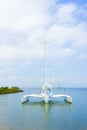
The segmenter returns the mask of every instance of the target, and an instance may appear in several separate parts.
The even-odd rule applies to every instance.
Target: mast
[[[43,42],[44,46],[44,81],[46,85],[47,81],[47,74],[48,70],[47,59],[47,44],[49,44],[49,42]]]
[[[47,84],[47,80],[48,82],[47,77],[48,68],[47,61],[47,44],[49,44],[48,40],[47,42],[46,39],[46,33],[44,36],[44,40],[42,44],[43,44],[44,50],[43,48],[44,53],[43,51],[44,57],[44,84]],[[46,29],[46,25],[47,25],[45,20],[44,22],[44,26]]]
[[[47,42],[44,42],[44,81],[46,85],[47,81],[47,58],[46,60],[47,55],[47,51],[46,48],[47,50],[46,46]]]

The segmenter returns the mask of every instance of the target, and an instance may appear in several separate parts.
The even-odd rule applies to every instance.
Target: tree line
[[[18,87],[16,86],[12,86],[14,87],[0,87],[0,94],[5,94],[12,93],[23,92],[23,90],[22,90]]]

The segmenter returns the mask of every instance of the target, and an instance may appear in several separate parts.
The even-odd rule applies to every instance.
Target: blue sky
[[[46,45],[46,49],[47,55],[46,53],[47,73],[47,78],[48,82],[52,84],[55,87],[59,86],[68,87],[87,87],[87,4],[86,0],[37,0],[39,1],[33,0],[0,0],[0,86],[12,86],[16,85],[22,87],[41,87],[44,81],[44,45],[40,43],[48,42],[51,43]]]

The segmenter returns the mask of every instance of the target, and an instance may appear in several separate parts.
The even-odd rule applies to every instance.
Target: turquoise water
[[[65,100],[61,99],[63,98],[54,100],[53,101],[47,104],[43,103],[40,99],[33,99],[29,100],[32,101],[25,104],[21,104],[21,99],[22,95],[27,94],[34,91],[35,92],[37,93],[41,91],[38,89],[33,89],[29,91],[26,88],[25,92],[21,93],[10,94],[4,95],[0,95],[0,130],[87,130],[87,89],[68,89],[62,90],[56,89],[52,92],[57,93],[59,93],[68,94],[72,96],[73,100],[73,104],[69,104],[63,101]]]

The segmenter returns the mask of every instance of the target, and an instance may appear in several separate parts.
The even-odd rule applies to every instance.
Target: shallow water
[[[29,102],[25,104],[21,104],[21,98],[24,94],[28,94],[28,91],[29,93],[36,92],[36,93],[40,92],[40,89],[32,89],[29,91],[26,88],[25,92],[21,93],[10,94],[4,95],[0,95],[0,130],[87,130],[87,89],[68,89],[62,90],[56,89],[52,92],[57,93],[59,93],[71,95],[73,99],[73,103],[71,104],[64,102],[63,98],[59,99],[53,100],[49,103],[46,104],[39,99],[30,99],[30,102]]]

